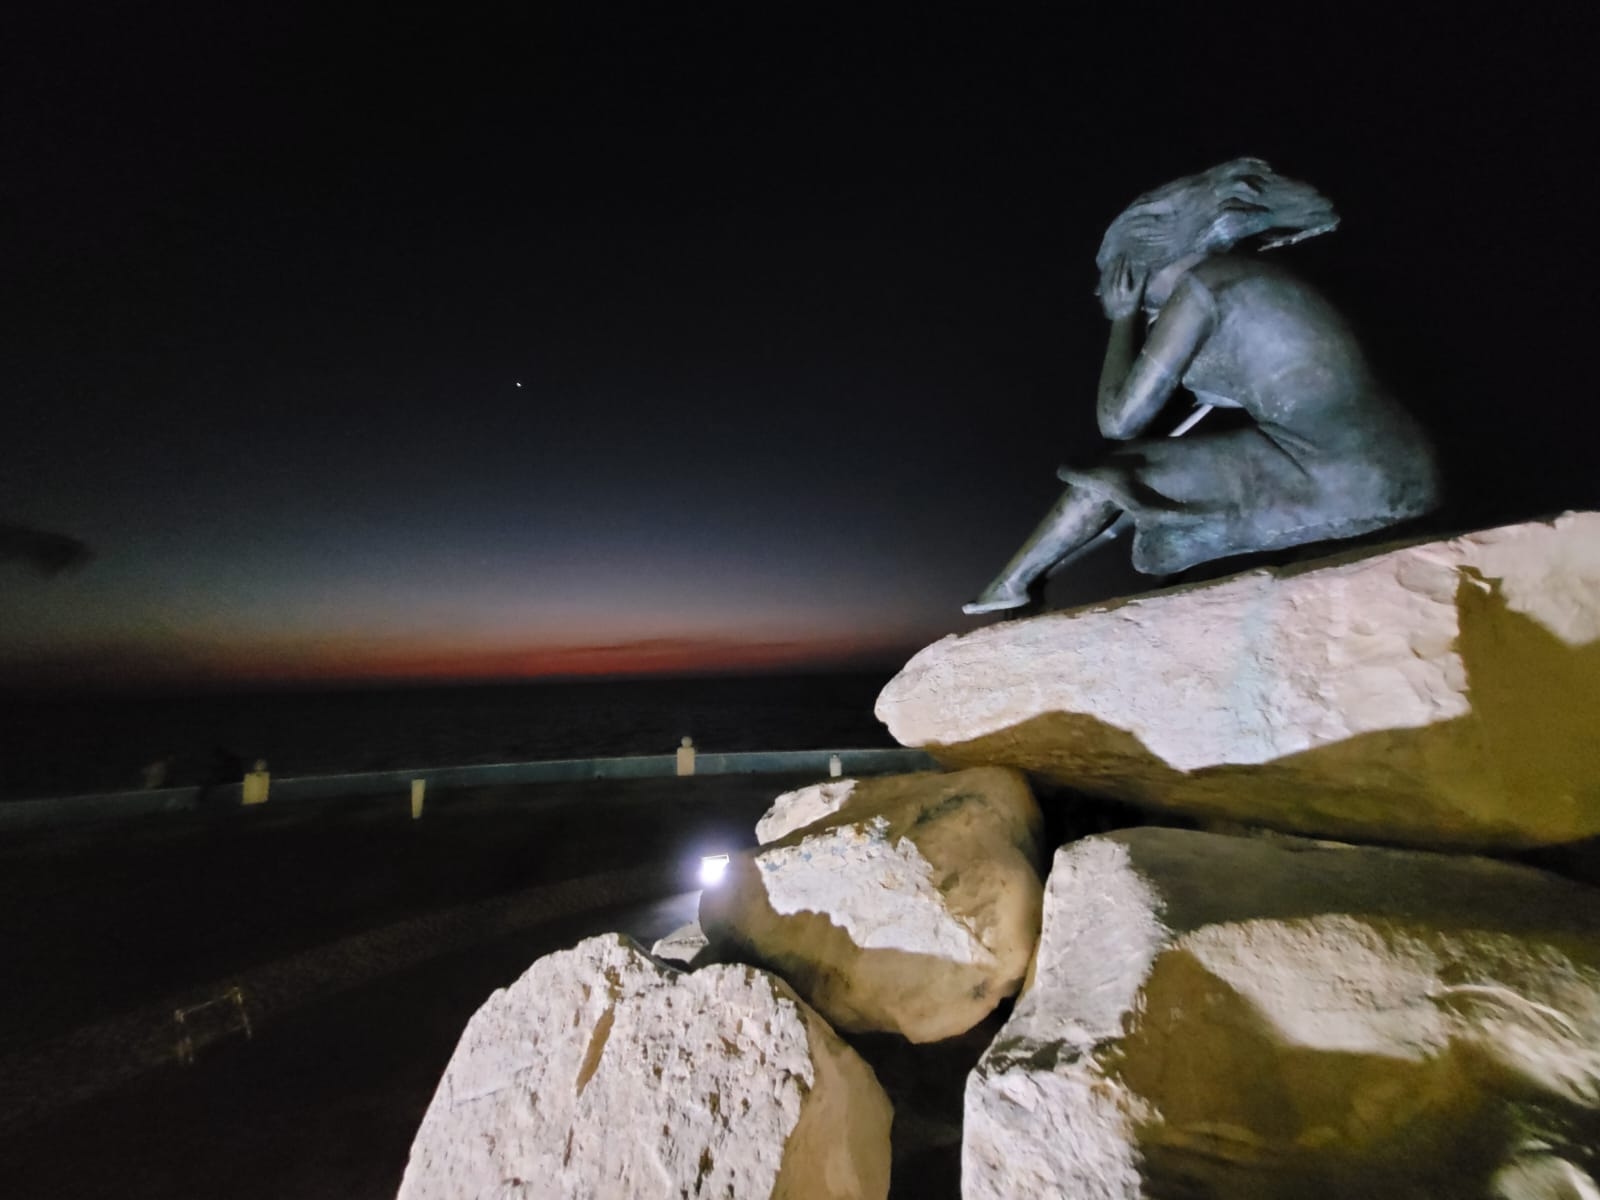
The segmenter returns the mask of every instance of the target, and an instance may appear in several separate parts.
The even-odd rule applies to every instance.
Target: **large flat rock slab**
[[[837,1028],[851,1032],[890,1032],[923,1043],[964,1034],[1019,988],[1036,941],[1041,897],[1041,815],[1022,773],[1004,768],[982,768],[950,774],[932,772],[819,785],[814,794],[786,793],[764,820],[766,833],[789,828],[756,851],[734,856],[724,883],[701,894],[700,922],[721,956],[757,963],[781,975]]]
[[[780,980],[753,968],[725,964],[686,974],[660,966],[622,935],[603,935],[539,960],[510,987],[494,993],[468,1024],[416,1135],[399,1193],[400,1200],[604,1197],[777,1197],[786,1200],[884,1200],[889,1184],[891,1106],[869,1067]]]
[[[1234,1196],[1288,1200],[1311,1196],[1593,1196],[1600,1149],[1600,892],[1539,872],[1482,859],[1149,828],[1086,839],[1058,850],[1047,886],[1042,936],[1032,976],[1007,1023],[967,1081],[961,1182],[967,1200],[1042,1200],[1059,1197]]]
[[[875,711],[902,744],[925,748],[946,765],[1005,764],[1090,793],[1200,817],[1240,821],[1303,834],[1434,847],[1527,847],[1578,840],[1600,832],[1600,513],[1569,513],[1560,518],[1163,591],[1117,603],[1005,622],[942,640],[918,653],[881,694]]]

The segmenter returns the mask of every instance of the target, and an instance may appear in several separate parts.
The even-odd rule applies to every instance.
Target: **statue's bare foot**
[[[978,615],[992,612],[1016,609],[1026,607],[1033,600],[1026,590],[1009,587],[1002,584],[992,586],[984,591],[977,599],[962,606],[962,611],[968,615]]]

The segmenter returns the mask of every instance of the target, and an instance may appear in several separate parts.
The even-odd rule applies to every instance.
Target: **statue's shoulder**
[[[1283,292],[1300,292],[1311,290],[1308,284],[1295,273],[1273,258],[1259,254],[1231,255],[1210,257],[1195,267],[1189,274],[1219,302],[1224,302],[1230,295],[1245,298],[1265,299]]]
[[[1223,290],[1237,283],[1261,279],[1279,279],[1286,275],[1281,267],[1260,255],[1245,255],[1228,254],[1209,257],[1193,268],[1190,274],[1213,291]]]

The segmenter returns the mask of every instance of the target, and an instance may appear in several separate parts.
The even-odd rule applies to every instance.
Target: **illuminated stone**
[[[947,775],[930,773],[854,781],[837,810],[733,860],[723,886],[701,894],[700,922],[722,956],[758,963],[781,974],[836,1027],[851,1031],[889,1031],[921,1043],[959,1035],[976,1024],[1019,987],[1037,936],[1040,898],[1040,814],[1024,778],[1014,770],[987,768]],[[813,814],[810,804],[797,800],[791,811]]]
[[[1260,824],[1296,833],[1433,846],[1516,847],[1565,842],[1600,831],[1600,513],[1570,513],[1550,523],[1531,523],[1153,593],[1121,602],[997,624],[937,643],[919,652],[881,694],[876,711],[897,739],[954,766],[1003,763],[1090,793],[1197,816]]]
[[[681,925],[664,938],[658,938],[650,948],[652,955],[675,965],[693,969],[694,964],[704,955],[709,944],[698,922],[691,922],[686,925]]]
[[[761,844],[769,843],[830,816],[847,802],[856,785],[855,779],[839,779],[802,788],[779,795],[756,825],[756,837]]]
[[[1059,850],[1047,885],[1042,936],[1031,978],[1007,1023],[967,1081],[961,1186],[966,1200],[1194,1195],[1293,1200],[1306,1196],[1588,1196],[1600,1129],[1600,894],[1534,870],[1481,859],[1149,828],[1087,839]],[[1571,1190],[1536,1190],[1538,1181],[1565,1181]]]
[[[653,944],[650,951],[653,957],[692,969],[708,947],[708,940],[696,920],[677,928]]]
[[[613,1196],[679,1200],[680,1196],[793,1197],[797,1200],[883,1200],[889,1187],[891,1107],[870,1068],[780,980],[748,966],[714,966],[689,974],[662,967],[624,936],[598,936],[538,961],[511,987],[495,992],[468,1024],[414,1140],[399,1200],[455,1200],[459,1197],[513,1196],[524,1199]]]

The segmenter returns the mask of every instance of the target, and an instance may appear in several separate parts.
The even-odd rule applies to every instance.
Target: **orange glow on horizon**
[[[432,647],[327,649],[322,655],[249,654],[237,657],[222,669],[229,676],[275,682],[299,680],[319,682],[338,680],[405,681],[510,681],[541,678],[687,674],[809,666],[815,663],[859,659],[883,648],[864,641],[744,642],[686,638],[659,638],[612,644],[547,647],[466,648]]]
[[[663,676],[841,668],[881,662],[905,652],[903,647],[884,639],[818,638],[788,641],[753,641],[692,637],[656,637],[615,643],[545,646],[494,646],[453,644],[447,640],[314,639],[240,646],[182,644],[159,651],[148,647],[106,646],[44,661],[9,664],[8,673],[23,683],[52,685],[84,683],[121,686],[198,684],[483,683],[619,676]]]

